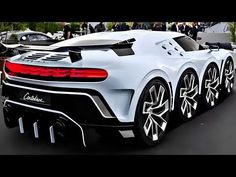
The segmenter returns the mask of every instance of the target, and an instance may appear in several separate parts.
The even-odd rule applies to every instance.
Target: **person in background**
[[[87,22],[83,22],[81,26],[83,34],[87,34],[88,32],[88,26]]]
[[[72,38],[73,38],[72,31],[70,23],[63,22],[64,27],[63,30],[63,36],[65,40]]]
[[[167,30],[166,23],[167,22],[162,22],[161,25],[161,29],[162,31],[166,31]]]
[[[154,22],[151,27],[151,30],[154,31],[162,31],[162,26],[160,22]]]
[[[133,22],[133,24],[131,28],[133,30],[138,28],[138,23],[137,22]]]
[[[104,24],[102,23],[104,22],[101,22],[95,26],[95,31],[98,32],[104,32],[106,29]]]
[[[188,35],[189,33],[190,28],[186,23],[185,21],[179,28],[179,31],[184,34]]]
[[[141,23],[138,23],[138,29],[148,30],[146,29],[148,29],[147,24],[146,26],[143,22],[139,22]]]
[[[113,26],[113,28],[112,26],[113,31],[122,31],[122,22],[116,22]]]
[[[90,23],[89,25],[89,29],[90,33],[95,33],[95,31],[92,25]]]
[[[121,24],[121,28],[123,32],[124,31],[130,30],[130,28],[128,24],[125,23],[127,22],[124,22]]]
[[[176,22],[173,22],[171,26],[171,29],[169,30],[173,31],[178,32],[178,27]]]
[[[189,36],[196,41],[198,32],[199,30],[198,23],[197,22],[193,22],[192,25],[192,27],[189,32]]]
[[[112,26],[111,31],[116,31],[116,28],[117,22],[114,22]]]

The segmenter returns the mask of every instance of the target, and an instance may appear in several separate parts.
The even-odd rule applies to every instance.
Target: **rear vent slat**
[[[25,57],[25,59],[30,59],[35,60],[45,56],[49,54],[50,53],[36,53]]]
[[[36,53],[25,57],[25,59],[37,60],[38,59],[45,57],[44,59],[41,60],[52,61],[58,61],[63,59],[69,56],[70,55],[62,54],[54,54],[50,56],[50,54],[51,53]],[[47,56],[48,54],[49,56]]]

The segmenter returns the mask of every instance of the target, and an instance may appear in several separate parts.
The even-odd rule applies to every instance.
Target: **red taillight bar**
[[[86,80],[90,81],[91,80],[98,81],[105,80],[108,76],[108,75],[107,71],[102,69],[82,68],[73,68],[53,67],[48,67],[36,66],[13,63],[9,61],[6,61],[5,66],[5,70],[7,74],[14,76],[20,76],[30,78],[59,80]]]

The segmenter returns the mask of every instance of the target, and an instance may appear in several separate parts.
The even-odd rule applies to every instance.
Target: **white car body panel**
[[[37,85],[42,85],[65,88],[77,88],[92,89],[98,91],[104,98],[114,113],[117,119],[121,122],[134,122],[136,107],[140,96],[147,83],[154,78],[159,77],[163,78],[167,83],[171,83],[172,89],[172,96],[174,101],[176,92],[177,84],[182,73],[189,68],[193,68],[197,73],[201,89],[201,86],[203,75],[207,66],[212,62],[216,63],[222,75],[221,68],[222,68],[221,63],[224,62],[227,57],[233,57],[229,51],[223,49],[210,51],[210,50],[204,50],[188,52],[185,52],[183,48],[174,41],[173,38],[183,36],[183,34],[172,32],[158,32],[138,30],[132,30],[134,31],[118,32],[105,32],[86,35],[78,37],[52,45],[51,47],[70,46],[76,46],[80,41],[87,40],[107,40],[109,39],[123,41],[134,37],[136,40],[133,44],[132,48],[135,53],[134,55],[123,56],[119,56],[112,50],[103,51],[103,50],[81,50],[82,60],[72,63],[71,62],[69,56],[60,61],[44,61],[40,59],[33,61],[21,60],[21,58],[34,53],[37,53],[37,51],[30,52],[22,55],[18,55],[10,59],[12,62],[24,64],[59,67],[88,68],[98,68],[108,70],[108,77],[106,80],[99,82],[71,82],[38,80],[23,78],[7,75],[10,80],[15,80],[21,82],[29,83]],[[174,110],[174,102],[173,100],[171,109]],[[51,54],[56,54],[52,52],[42,51]],[[178,52],[173,48],[178,47]],[[166,49],[161,48],[164,45]],[[68,54],[68,52],[64,52],[63,54]],[[171,55],[167,54],[171,51]]]

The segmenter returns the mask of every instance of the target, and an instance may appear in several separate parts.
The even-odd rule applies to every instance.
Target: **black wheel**
[[[148,146],[152,146],[157,144],[162,138],[165,133],[167,125],[169,120],[170,108],[169,103],[170,105],[170,95],[168,89],[168,88],[164,82],[158,79],[154,79],[147,84],[142,93],[139,99],[139,101],[136,110],[135,119],[135,123],[134,134],[137,141],[142,144]]]
[[[203,107],[209,109],[213,107],[218,103],[220,95],[220,76],[218,67],[215,64],[211,63],[206,69],[206,70],[203,77],[202,84],[202,92],[201,96],[202,104]]]
[[[190,120],[191,119],[196,115],[198,106],[199,90],[199,82],[196,73],[191,70],[186,70],[181,76],[178,82],[176,91],[175,104],[175,109],[177,113],[178,113],[181,120],[186,121]]]
[[[222,90],[224,95],[227,96],[232,92],[234,84],[234,64],[232,59],[230,58],[228,58],[225,63],[224,70],[223,68],[222,84]]]

